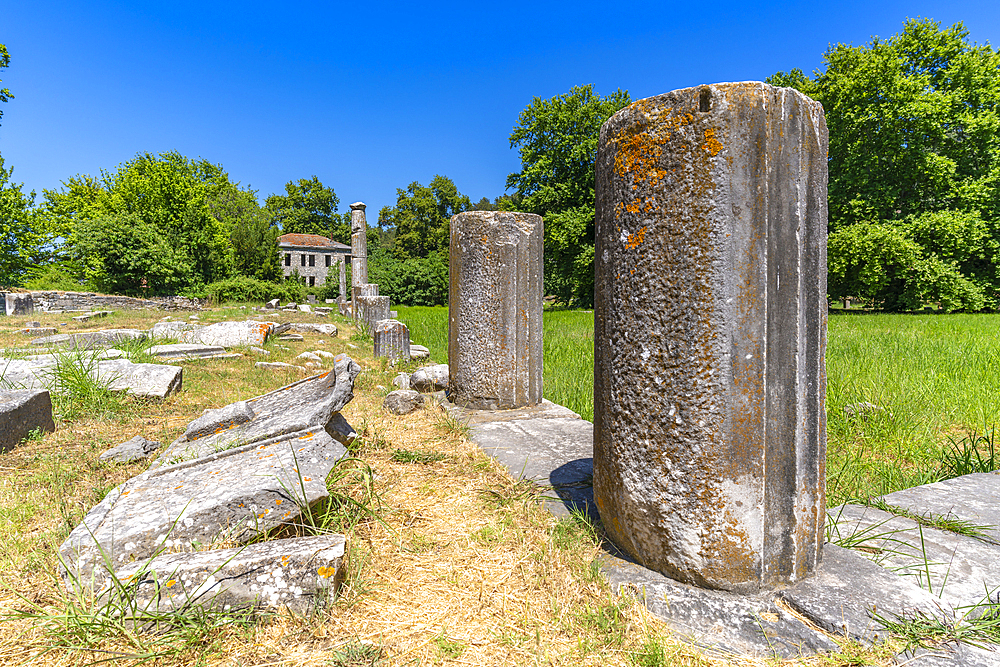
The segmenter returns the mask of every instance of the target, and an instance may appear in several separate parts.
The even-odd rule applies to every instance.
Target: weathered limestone
[[[24,438],[36,429],[50,433],[55,430],[52,414],[52,406],[49,392],[45,390],[34,389],[10,391],[0,390],[0,452],[10,451]]]
[[[411,343],[410,348],[411,359],[422,359],[429,358],[429,349],[424,346]]]
[[[449,387],[449,364],[434,364],[416,369],[410,376],[410,388],[423,392],[429,392],[443,390]]]
[[[456,404],[481,409],[508,409],[537,404],[542,398],[542,376],[543,222],[541,217],[533,214],[492,211],[459,213],[451,219],[449,312],[449,359],[452,399]]]
[[[278,525],[295,520],[303,507],[327,496],[325,478],[356,434],[339,413],[353,395],[353,382],[361,368],[347,356],[338,356],[334,371],[309,378],[235,405],[208,413],[190,426],[192,436],[182,435],[160,454],[150,470],[119,486],[89,512],[60,548],[60,554],[70,574],[80,577],[82,585],[100,587],[108,564],[115,570],[152,557],[161,549],[191,551],[202,545],[229,540],[242,543]],[[250,411],[252,418],[242,422]]]
[[[55,335],[57,330],[53,327],[30,326],[18,331],[23,335],[34,338]]]
[[[747,593],[791,583],[811,574],[821,558],[825,509],[826,182],[827,133],[822,106],[794,90],[757,83],[731,83],[685,89],[638,101],[614,115],[602,128],[596,167],[595,415],[594,490],[603,523],[613,540],[645,566],[690,584]]]
[[[103,462],[114,463],[127,463],[147,458],[163,445],[160,442],[148,440],[142,436],[135,436],[135,437],[105,451],[99,456],[99,460]]]
[[[0,359],[0,365],[5,383],[16,389],[56,389],[59,380],[57,370],[60,364],[75,364],[97,381],[104,384],[112,391],[126,392],[139,397],[160,400],[183,387],[183,368],[177,366],[153,364],[136,364],[122,357],[124,353],[119,350],[110,349],[99,352],[73,352],[62,357],[55,355],[37,355],[22,359]]]
[[[346,300],[346,296],[347,292],[346,287],[346,263],[344,257],[342,256],[338,259],[339,267],[339,303],[342,307]]]
[[[406,325],[394,319],[376,321],[373,333],[374,345],[374,353],[376,357],[386,357],[391,361],[403,360],[410,361],[409,329]]]
[[[366,205],[361,202],[350,203],[351,215],[351,225],[352,235],[351,239],[352,253],[352,286],[368,284],[367,247],[367,226],[365,214]]]
[[[393,413],[399,415],[403,415],[412,412],[424,404],[425,400],[423,394],[411,389],[400,389],[389,392],[386,396],[383,402],[383,407]]]
[[[219,346],[187,343],[167,344],[150,346],[147,351],[151,356],[167,359],[219,358],[238,357],[242,355],[235,353],[227,353],[224,347]]]
[[[347,563],[346,540],[341,534],[277,540],[249,545],[240,549],[222,549],[190,554],[163,554],[141,564],[132,564],[116,573],[120,581],[131,576],[129,591],[140,608],[153,612],[162,612],[196,604],[207,609],[226,611],[251,607],[258,610],[286,608],[300,614],[306,614],[330,601],[343,582]],[[107,580],[105,595],[115,595],[117,591]]]
[[[243,346],[262,346],[274,331],[275,327],[272,323],[249,320],[245,321],[225,321],[188,331],[179,332],[178,337],[182,343],[201,343],[207,345],[226,347]]]
[[[77,334],[60,334],[33,339],[30,344],[42,347],[64,347],[89,349],[110,347],[122,342],[132,340],[143,340],[147,338],[146,332],[132,329],[107,329],[98,331],[75,333]]]
[[[34,314],[34,303],[31,293],[5,293],[5,306],[6,314],[10,316],[22,316]]]
[[[329,323],[316,324],[312,323],[292,323],[289,330],[296,332],[310,332],[335,337],[339,334],[336,325]]]
[[[356,305],[355,318],[364,322],[368,328],[368,331],[373,333],[377,322],[389,319],[390,301],[390,297],[386,296],[360,296],[355,301]]]

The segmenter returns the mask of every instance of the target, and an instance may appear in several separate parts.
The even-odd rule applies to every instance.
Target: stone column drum
[[[354,286],[368,283],[367,250],[367,226],[365,214],[366,205],[361,202],[350,203],[351,217],[352,275],[351,281]]]
[[[338,257],[339,273],[339,302],[341,305],[345,303],[346,299],[346,273],[345,260],[343,256]]]
[[[594,491],[602,521],[613,541],[648,567],[684,582],[746,594],[803,579],[819,564],[824,539],[826,430],[825,419],[827,132],[822,106],[794,90],[750,82],[699,86],[638,101],[614,115],[602,126],[596,166],[595,412]]]
[[[369,333],[374,334],[375,326],[379,321],[391,319],[389,315],[391,305],[389,296],[359,296],[357,300],[357,308],[355,317],[365,322]]]
[[[374,344],[374,356],[379,357],[386,357],[391,361],[401,360],[410,361],[410,341],[408,328],[405,324],[394,319],[385,319],[377,322],[374,328],[373,336]]]
[[[478,409],[508,409],[538,404],[542,398],[543,219],[535,214],[489,211],[459,213],[452,217],[450,227],[449,356],[451,398],[456,404]]]

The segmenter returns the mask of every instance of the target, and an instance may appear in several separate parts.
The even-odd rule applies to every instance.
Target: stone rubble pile
[[[280,540],[237,549],[211,550],[213,544],[245,544],[280,526],[297,521],[304,509],[327,497],[326,478],[357,434],[339,413],[353,397],[353,384],[361,368],[351,358],[341,354],[334,361],[334,370],[299,381],[272,392],[207,412],[189,425],[184,434],[162,451],[150,469],[116,488],[88,513],[59,549],[63,576],[68,585],[110,595],[115,579],[132,578],[139,601],[156,601],[162,611],[180,603],[195,603],[213,607],[286,607],[300,612],[310,609],[342,581],[346,546],[342,536]]]

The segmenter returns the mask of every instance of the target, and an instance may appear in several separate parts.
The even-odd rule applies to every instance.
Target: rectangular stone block
[[[26,390],[8,391],[0,390],[0,452],[5,452],[12,449],[35,429],[45,432],[51,432],[55,430],[52,413],[52,405],[48,390],[30,389]]]
[[[369,332],[373,334],[378,321],[389,319],[390,302],[390,298],[386,296],[360,296],[354,301],[357,305],[357,309],[355,313],[355,318],[364,322]]]
[[[406,325],[393,319],[377,321],[373,332],[374,346],[374,353],[376,357],[385,357],[392,361],[402,360],[410,361],[410,347],[409,332]]]
[[[825,419],[827,130],[821,106],[795,90],[751,82],[699,86],[641,100],[618,112],[602,127],[596,166],[595,409],[595,498],[612,540],[646,566],[688,583],[746,593],[791,583],[811,573],[821,557],[825,511]]]
[[[5,293],[5,304],[6,314],[10,316],[21,316],[32,315],[34,312],[34,305],[31,293]]]

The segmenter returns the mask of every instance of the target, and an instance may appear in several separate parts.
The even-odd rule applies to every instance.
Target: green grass
[[[867,498],[969,472],[995,469],[1000,462],[993,447],[993,425],[1000,420],[1000,394],[993,386],[1000,374],[1000,315],[986,314],[923,315],[849,314],[830,317],[827,358],[828,492],[830,506],[855,498]],[[593,421],[593,313],[586,311],[546,311],[544,315],[544,396],[570,408]],[[435,362],[447,362],[447,307],[399,307],[400,318],[411,328],[411,339],[428,347]],[[855,409],[853,417],[845,408],[867,402],[879,408],[870,412]]]

